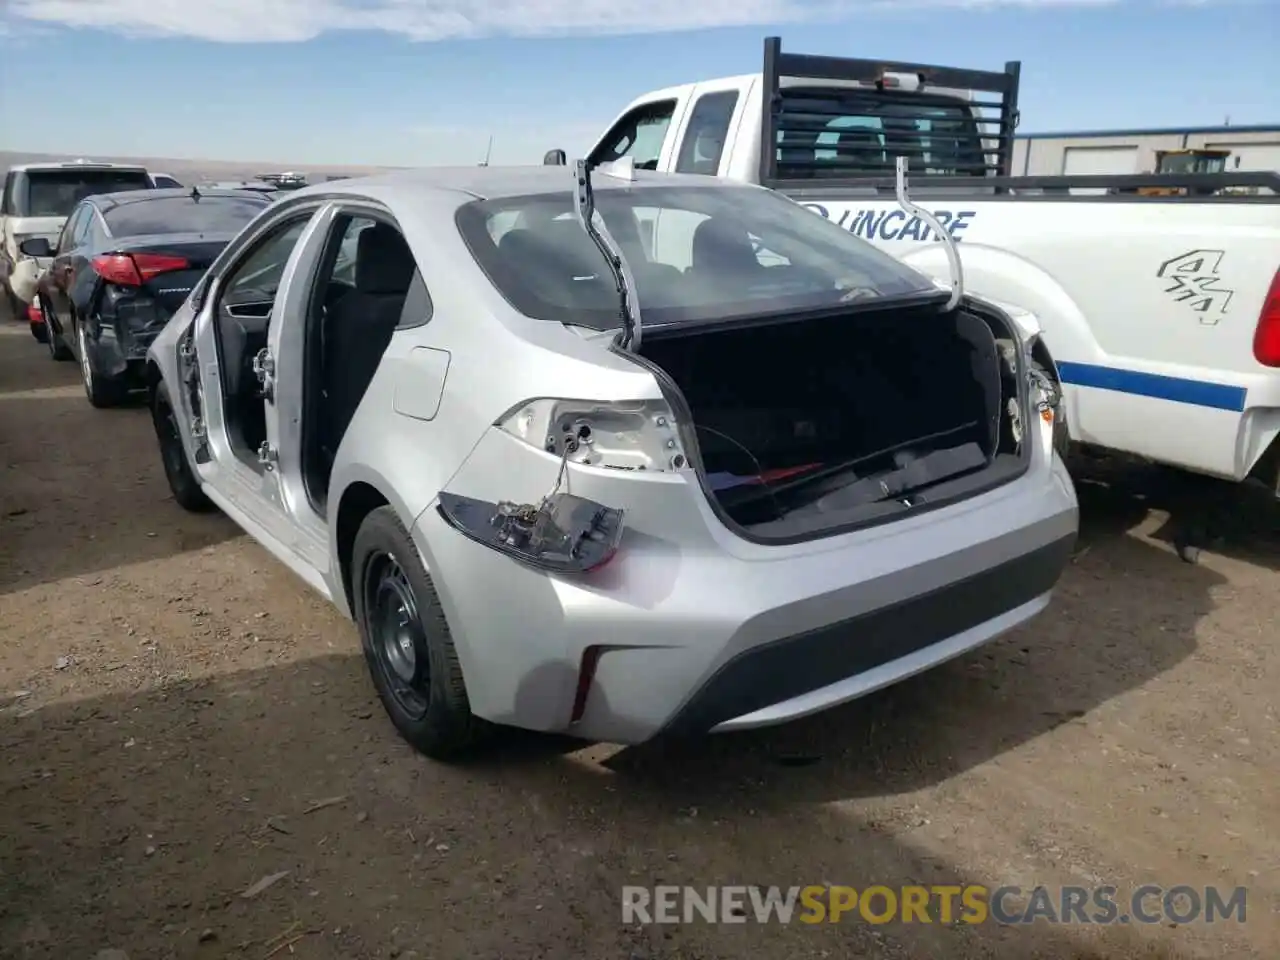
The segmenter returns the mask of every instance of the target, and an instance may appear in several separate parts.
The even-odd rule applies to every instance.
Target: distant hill
[[[320,165],[274,161],[234,161],[204,160],[152,157],[125,157],[90,154],[70,155],[14,151],[0,151],[0,172],[15,164],[68,161],[82,158],[93,161],[140,164],[155,172],[166,173],[185,183],[206,179],[217,180],[239,180],[253,178],[256,174],[288,170],[307,173],[311,182],[322,182],[326,176],[364,176],[396,168],[388,167],[362,166]]]

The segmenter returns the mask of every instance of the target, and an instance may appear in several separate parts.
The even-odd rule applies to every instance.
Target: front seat
[[[714,218],[709,218],[698,225],[694,232],[692,240],[690,273],[695,275],[703,273],[717,282],[748,279],[762,268],[751,241],[745,229],[738,225]]]
[[[354,289],[341,296],[328,310],[322,376],[326,410],[325,451],[331,462],[399,322],[417,266],[407,243],[397,229],[381,222],[361,230],[358,240],[354,271]]]

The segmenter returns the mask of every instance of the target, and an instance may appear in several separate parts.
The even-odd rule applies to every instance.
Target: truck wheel
[[[162,383],[156,389],[151,405],[153,421],[167,482],[175,501],[185,510],[195,513],[209,512],[215,506],[203,492],[198,479],[191,468],[179,431],[176,415],[166,388]]]
[[[478,746],[490,726],[472,714],[464,685],[461,666],[437,592],[411,538],[392,507],[384,506],[370,512],[356,533],[350,563],[353,610],[373,683],[385,710],[402,737],[422,754],[437,760],[458,760]]]

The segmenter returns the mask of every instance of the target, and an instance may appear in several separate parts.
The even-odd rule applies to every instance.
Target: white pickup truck
[[[1010,177],[1020,66],[1014,61],[998,72],[783,53],[778,38],[768,38],[761,73],[698,82],[647,93],[626,107],[587,157],[594,164],[630,158],[637,167],[726,177],[774,189],[943,281],[950,276],[944,248],[920,219],[907,216],[895,201],[893,171],[897,156],[909,157],[912,199],[933,213],[959,243],[965,283],[973,292],[1035,312],[1043,329],[1039,359],[1061,380],[1069,439],[1229,480],[1260,479],[1280,492],[1280,173],[1063,177]],[[640,223],[642,240],[657,231],[692,232],[696,223]],[[551,150],[543,162],[565,163],[564,150]]]

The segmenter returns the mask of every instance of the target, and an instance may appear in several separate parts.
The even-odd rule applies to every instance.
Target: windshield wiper
[[[893,454],[903,449],[958,433],[975,427],[980,422],[975,420],[948,429],[917,437],[865,454],[816,469],[796,478],[773,485],[765,485],[761,488],[754,489],[740,497],[732,498],[731,506],[736,508],[767,498],[774,498],[836,478],[865,462]]]
[[[641,336],[641,323],[634,279],[617,243],[612,237],[602,219],[599,228],[594,221],[595,204],[591,178],[592,169],[586,160],[578,160],[575,165],[576,181],[575,200],[577,219],[606,260],[616,285],[620,302],[620,317],[623,328],[620,344],[622,348],[633,352],[639,348]],[[612,169],[612,164],[603,172],[629,180],[634,179],[629,163],[625,169]]]

